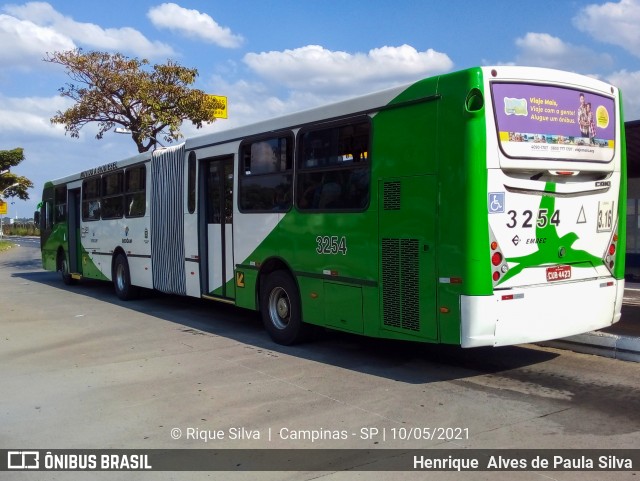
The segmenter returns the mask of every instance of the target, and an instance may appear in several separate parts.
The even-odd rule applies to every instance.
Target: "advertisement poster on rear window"
[[[613,159],[615,148],[615,104],[612,98],[587,91],[551,86],[516,83],[492,83],[493,102],[501,150],[509,157],[515,158],[587,161],[596,162],[608,162]]]

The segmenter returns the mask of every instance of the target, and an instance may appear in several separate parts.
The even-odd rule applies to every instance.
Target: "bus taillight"
[[[608,248],[605,251],[603,258],[604,264],[612,274],[615,263],[615,259],[617,248],[617,243],[619,238],[617,230],[617,220],[616,222],[612,234]]]
[[[502,275],[506,274],[509,268],[507,262],[493,233],[490,228],[490,250],[492,269],[492,278],[494,287],[501,280]]]

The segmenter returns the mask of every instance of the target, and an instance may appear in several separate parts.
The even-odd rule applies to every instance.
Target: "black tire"
[[[77,280],[72,277],[69,270],[69,266],[66,255],[62,251],[58,255],[58,261],[59,271],[61,272],[61,276],[62,280],[65,285],[73,285],[77,283]]]
[[[277,343],[283,345],[291,345],[306,340],[312,327],[302,321],[300,297],[297,285],[287,272],[279,270],[270,273],[261,285],[260,294],[260,310],[264,326],[272,339]]]
[[[131,284],[130,272],[127,259],[124,254],[118,254],[114,262],[112,278],[116,294],[121,300],[129,300],[137,298],[139,293],[139,288]]]

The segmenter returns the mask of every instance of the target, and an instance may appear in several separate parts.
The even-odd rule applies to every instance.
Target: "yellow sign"
[[[237,271],[236,274],[236,286],[240,288],[244,288],[245,286],[244,277],[244,273],[239,271]]]
[[[228,108],[227,110],[228,104],[227,97],[223,96],[209,95],[209,101],[213,103],[214,113],[215,118],[220,118],[227,119],[228,117]]]
[[[4,202],[5,201],[0,200],[0,215],[6,215],[8,212],[8,203]]]

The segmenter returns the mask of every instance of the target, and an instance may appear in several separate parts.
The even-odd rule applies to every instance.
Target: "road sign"
[[[8,212],[8,203],[1,200],[0,201],[0,215],[6,215]]]
[[[214,114],[216,118],[220,118],[227,119],[228,117],[228,110],[227,108],[228,104],[227,97],[225,96],[209,95],[209,100],[214,103]]]

